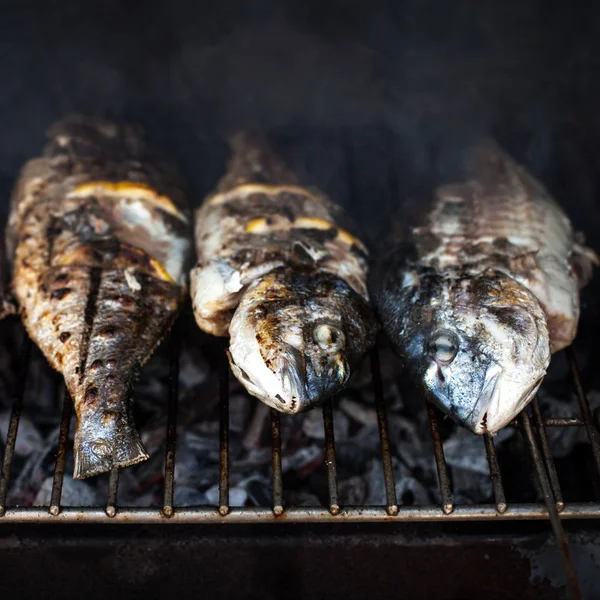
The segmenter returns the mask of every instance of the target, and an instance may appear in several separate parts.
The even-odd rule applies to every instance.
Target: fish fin
[[[146,460],[150,457],[141,441],[139,434],[133,425],[129,425],[129,427],[124,430],[119,437],[119,441],[115,449],[113,461],[115,466],[124,467],[130,466]]]
[[[125,416],[121,421],[115,435],[111,439],[106,436],[100,438],[89,434],[91,430],[85,427],[79,427],[79,421],[74,441],[74,479],[83,479],[109,471],[115,466],[124,467],[136,464],[145,460],[149,457],[129,416]]]
[[[76,434],[74,442],[74,466],[73,479],[84,479],[101,473],[111,471],[113,464],[111,455],[102,456],[95,452],[92,445],[80,438],[84,437]]]

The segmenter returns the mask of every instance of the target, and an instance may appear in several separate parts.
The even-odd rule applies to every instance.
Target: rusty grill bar
[[[402,506],[397,499],[378,351],[371,353],[372,384],[375,397],[386,498],[385,506],[340,506],[338,495],[333,401],[326,402],[323,407],[325,462],[329,495],[327,507],[297,507],[284,505],[280,420],[279,414],[271,410],[272,460],[272,507],[229,507],[229,372],[224,350],[219,358],[220,444],[219,506],[177,507],[174,502],[175,479],[180,332],[177,325],[169,337],[170,358],[163,506],[143,508],[118,506],[117,499],[119,472],[117,467],[110,472],[106,505],[102,507],[60,507],[72,409],[71,399],[65,391],[50,505],[46,507],[6,507],[13,456],[23,402],[32,344],[25,336],[21,351],[19,381],[15,395],[0,472],[0,523],[30,522],[49,523],[201,523],[304,522],[405,522],[509,520],[549,520],[567,573],[572,597],[580,598],[579,590],[562,524],[563,519],[600,519],[600,502],[580,503],[565,502],[547,437],[546,427],[585,427],[597,470],[600,475],[600,435],[583,388],[573,350],[567,349],[567,356],[582,415],[563,418],[543,417],[537,399],[518,418],[514,424],[519,425],[544,497],[544,503],[507,503],[493,437],[487,434],[483,440],[489,466],[494,499],[492,504],[458,505],[453,503],[451,482],[439,429],[439,413],[431,404],[427,406],[431,436],[442,503],[438,506]]]

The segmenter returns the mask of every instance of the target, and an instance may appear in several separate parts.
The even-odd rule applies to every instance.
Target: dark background
[[[223,172],[227,149],[218,133],[240,126],[269,130],[278,149],[305,180],[320,186],[353,213],[373,240],[402,202],[412,202],[437,182],[450,178],[451,164],[466,136],[489,131],[549,187],[594,248],[600,250],[599,170],[600,104],[600,3],[580,0],[563,4],[539,0],[525,2],[406,0],[401,2],[321,0],[199,2],[150,0],[87,2],[0,2],[0,214],[7,211],[10,190],[21,164],[40,152],[49,123],[75,110],[142,123],[155,143],[182,169],[196,205]],[[583,296],[582,341],[594,351],[600,322],[599,277]]]
[[[599,157],[597,145],[600,74],[600,4],[592,2],[553,3],[542,0],[523,2],[408,0],[400,2],[367,1],[271,0],[200,2],[146,0],[89,2],[15,2],[3,0],[0,4],[0,186],[4,200],[21,164],[41,149],[46,128],[55,119],[75,110],[138,121],[146,127],[152,139],[181,166],[196,199],[208,190],[222,171],[226,150],[216,133],[225,127],[256,126],[269,129],[289,161],[362,217],[370,215],[372,232],[394,202],[420,188],[440,172],[466,130],[489,129],[552,189],[593,242],[600,230],[600,211],[595,211]]]

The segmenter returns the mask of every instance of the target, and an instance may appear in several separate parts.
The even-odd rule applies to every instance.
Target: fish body
[[[475,433],[494,432],[508,424],[535,395],[549,364],[551,354],[569,345],[575,337],[579,315],[579,289],[588,281],[595,255],[579,245],[567,216],[539,183],[491,140],[484,140],[466,153],[464,182],[437,187],[433,199],[425,206],[418,223],[411,223],[395,232],[380,255],[370,282],[374,303],[389,336],[416,381],[442,409]]]
[[[198,263],[191,273],[191,295],[196,320],[201,329],[214,335],[230,335],[230,363],[234,373],[250,392],[267,404],[283,412],[296,413],[313,406],[345,386],[352,364],[373,345],[376,327],[368,302],[366,279],[368,253],[362,242],[349,230],[342,210],[321,193],[301,186],[295,176],[261,139],[245,132],[231,138],[232,156],[228,171],[196,214],[195,229]]]
[[[132,465],[147,458],[132,419],[131,392],[139,370],[170,327],[184,298],[186,263],[191,245],[182,191],[172,170],[155,157],[135,129],[85,117],[72,117],[54,126],[42,157],[27,162],[15,187],[7,234],[8,253],[13,264],[13,289],[26,330],[54,368],[62,373],[78,417],[74,442],[74,478],[83,478],[121,466]]]

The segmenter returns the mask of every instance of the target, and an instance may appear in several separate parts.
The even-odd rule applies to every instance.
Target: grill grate
[[[561,520],[600,518],[600,502],[568,503],[564,500],[547,437],[547,427],[585,427],[597,470],[600,475],[600,434],[582,385],[573,349],[565,350],[582,415],[565,418],[543,418],[537,398],[516,420],[531,457],[544,498],[544,503],[507,503],[493,437],[484,435],[484,445],[489,465],[494,500],[491,504],[454,505],[451,484],[439,429],[439,413],[431,404],[427,405],[430,429],[442,501],[440,506],[403,506],[398,503],[389,438],[378,351],[371,353],[372,384],[375,397],[386,497],[386,506],[340,507],[338,496],[333,404],[330,400],[323,405],[325,456],[329,501],[327,507],[285,507],[283,499],[280,420],[278,412],[271,411],[272,455],[272,507],[229,507],[229,371],[224,349],[219,358],[220,444],[219,506],[177,507],[174,503],[180,334],[177,326],[169,337],[170,351],[168,406],[163,502],[162,506],[145,508],[117,506],[119,472],[116,467],[110,474],[105,507],[60,507],[72,409],[71,397],[65,391],[50,506],[44,507],[20,507],[6,506],[12,463],[33,343],[24,335],[20,361],[20,369],[0,474],[0,522],[177,523],[326,522],[437,521],[524,520],[549,520],[567,573],[573,597],[581,597]]]

